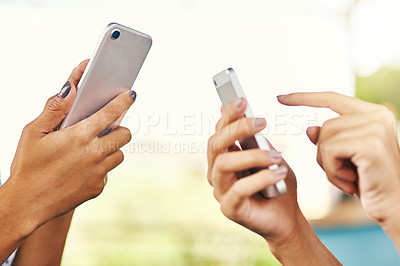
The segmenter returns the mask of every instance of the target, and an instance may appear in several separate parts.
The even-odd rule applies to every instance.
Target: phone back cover
[[[62,124],[61,129],[72,125],[88,117],[99,110],[115,97],[125,91],[130,90],[138,74],[152,44],[151,38],[147,35],[118,24],[112,23],[107,26],[91,60],[90,61],[84,74],[78,86],[78,90],[77,97],[69,113]],[[112,32],[117,29],[121,32],[119,39],[113,40],[111,37]]]

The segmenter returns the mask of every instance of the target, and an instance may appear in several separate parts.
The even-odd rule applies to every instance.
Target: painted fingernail
[[[288,168],[286,166],[282,165],[280,166],[276,169],[272,171],[274,171],[276,175],[283,175],[287,173],[288,172]]]
[[[66,98],[70,91],[71,87],[71,85],[69,81],[67,81],[63,86],[59,93],[58,92],[58,97],[63,98],[63,99]]]
[[[283,158],[281,156],[281,152],[275,151],[276,150],[273,150],[269,151],[269,156],[273,159],[279,159]]]
[[[130,93],[131,98],[132,96],[133,101],[135,101],[137,96],[137,93],[135,91],[131,90]]]
[[[266,125],[266,120],[263,118],[256,118],[252,120],[252,122],[256,129],[261,129],[265,127]]]
[[[282,95],[278,95],[277,98],[279,100],[285,100],[283,99],[287,98],[288,94],[284,94]]]
[[[243,108],[244,104],[244,98],[239,98],[235,100],[234,104],[234,108],[239,111],[240,110]]]

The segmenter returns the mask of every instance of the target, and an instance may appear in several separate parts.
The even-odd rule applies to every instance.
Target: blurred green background
[[[395,113],[397,118],[400,113],[400,69],[392,66],[385,66],[372,75],[364,77],[360,76],[357,76],[356,81],[356,97],[371,102],[379,104],[384,104],[389,108]]]
[[[172,155],[167,154],[162,156],[143,155],[129,159],[123,164],[135,164],[149,170],[144,172],[132,170],[116,169],[111,174],[105,191],[98,198],[79,207],[76,212],[68,239],[63,261],[63,265],[102,265],[107,266],[140,265],[280,265],[268,251],[266,242],[259,237],[238,225],[229,221],[220,213],[218,205],[213,197],[211,189],[207,182],[203,171],[194,171],[200,168],[192,163],[200,158],[179,155],[173,156],[182,164],[175,166],[168,165],[166,158]]]

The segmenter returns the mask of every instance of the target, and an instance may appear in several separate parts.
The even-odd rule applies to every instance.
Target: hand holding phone
[[[63,122],[60,128],[62,129],[70,126],[90,116],[102,108],[109,102],[123,92],[130,90],[137,76],[152,45],[152,41],[151,37],[145,34],[116,23],[111,23],[106,27],[91,59],[78,85],[78,92],[72,108]],[[115,122],[111,127],[117,124],[122,120],[122,116]]]
[[[237,77],[233,69],[229,68],[221,72],[213,77],[214,83],[215,86],[224,108],[226,107],[234,100],[241,97],[247,100]],[[271,148],[268,142],[260,133],[256,133],[254,137],[249,137],[239,141],[240,145],[243,150],[259,148],[260,149],[268,151],[272,149]],[[276,185],[269,186],[262,191],[261,192],[264,197],[269,198],[276,197],[285,194],[287,189],[285,181],[282,180],[275,184]],[[254,117],[253,113],[248,102],[247,103],[247,107],[245,113],[245,117]],[[261,168],[254,168],[249,170],[252,174],[258,172]],[[269,167],[272,171],[278,167],[276,164]]]

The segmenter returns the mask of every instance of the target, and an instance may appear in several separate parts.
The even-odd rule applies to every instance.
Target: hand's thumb
[[[57,95],[52,97],[48,100],[42,113],[35,121],[35,124],[42,132],[47,133],[53,131],[63,120],[68,113],[72,105],[76,92],[75,88],[68,80]]]
[[[318,141],[321,128],[322,127],[317,126],[313,126],[308,128],[307,129],[306,133],[312,143],[316,145]]]

